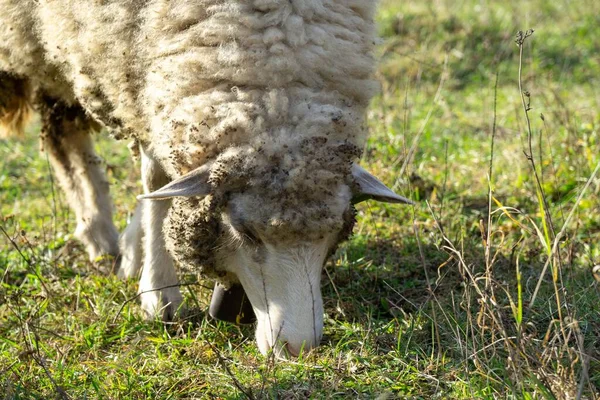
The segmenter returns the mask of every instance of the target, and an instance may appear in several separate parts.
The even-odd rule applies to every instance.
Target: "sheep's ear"
[[[159,189],[151,193],[144,194],[137,197],[140,200],[144,199],[159,200],[169,199],[175,197],[202,197],[211,193],[211,186],[208,181],[210,173],[210,164],[205,164],[171,182]]]
[[[382,202],[393,203],[415,204],[412,201],[393,192],[374,176],[354,162],[351,171],[355,182],[359,188],[359,192],[353,193],[352,203],[355,204],[370,199]]]

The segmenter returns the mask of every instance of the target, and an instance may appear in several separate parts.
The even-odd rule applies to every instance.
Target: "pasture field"
[[[71,235],[75,221],[52,178],[45,155],[39,153],[34,125],[26,139],[0,140],[0,399],[172,399],[189,398],[280,399],[331,398],[498,399],[599,399],[600,395],[600,271],[594,276],[593,269],[600,261],[600,2],[592,0],[524,1],[382,0],[379,15],[378,77],[383,91],[373,102],[367,118],[371,136],[362,164],[399,192],[417,201],[415,207],[361,203],[354,235],[325,266],[322,283],[326,315],[322,346],[297,360],[279,361],[258,354],[251,327],[238,327],[210,320],[205,314],[212,285],[189,276],[182,277],[188,310],[178,321],[168,324],[144,320],[135,298],[137,284],[100,273]],[[115,201],[117,227],[123,229],[140,190],[138,168],[130,161],[126,145],[99,135],[98,150],[105,159]],[[517,30],[535,29],[520,49],[515,42]]]

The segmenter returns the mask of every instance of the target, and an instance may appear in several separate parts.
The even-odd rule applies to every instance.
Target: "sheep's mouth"
[[[251,304],[242,285],[238,283],[234,283],[229,288],[217,282],[215,285],[209,309],[209,315],[215,319],[240,325],[253,324],[257,319]]]

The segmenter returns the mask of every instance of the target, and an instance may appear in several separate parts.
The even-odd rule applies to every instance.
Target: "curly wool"
[[[174,199],[164,231],[168,250],[184,269],[224,280],[224,274],[219,271],[215,258],[215,249],[220,246],[223,235],[219,217],[226,204],[229,192],[245,194],[246,201],[260,206],[243,208],[252,212],[244,217],[260,228],[261,232],[270,243],[299,243],[321,240],[327,233],[340,232],[338,242],[345,240],[350,234],[355,221],[354,211],[352,207],[341,221],[328,207],[335,202],[338,195],[333,189],[342,182],[351,185],[352,179],[349,173],[350,162],[359,155],[359,148],[348,143],[327,144],[327,138],[315,137],[301,142],[298,148],[274,154],[250,147],[232,148],[218,157],[211,169],[210,182],[214,189],[213,194],[202,199]]]
[[[309,136],[329,125],[327,117],[346,116],[348,127],[346,138],[359,144],[364,136],[359,127],[363,111],[377,86],[372,79],[373,15],[375,3],[355,0],[165,0],[145,1],[118,0],[108,3],[84,0],[57,0],[49,2],[30,0],[0,0],[0,70],[27,78],[50,95],[69,103],[78,102],[117,137],[134,136],[142,141],[155,143],[160,150],[159,155],[171,176],[175,177],[213,157],[231,145],[242,143],[283,126],[283,134]]]
[[[202,256],[211,264],[215,233],[214,222],[228,189],[238,182],[246,182],[245,190],[273,206],[268,210],[260,210],[252,217],[266,227],[288,227],[288,238],[317,236],[328,230],[341,228],[325,205],[335,200],[332,188],[343,181],[350,185],[349,163],[357,158],[365,140],[364,111],[378,84],[372,79],[375,0],[117,0],[106,2],[87,0],[0,0],[0,71],[27,78],[33,86],[68,104],[80,104],[90,116],[101,122],[117,138],[130,137],[148,147],[172,180],[206,163],[212,161],[211,180],[216,194],[198,203],[192,200],[175,200],[166,229],[167,245],[182,264]]]
[[[215,260],[215,249],[218,245],[218,239],[221,235],[219,219],[220,202],[215,200],[213,196],[208,196],[200,200],[196,199],[178,198],[174,200],[163,228],[167,249],[182,269],[189,273],[196,273],[209,278],[217,279],[222,281],[227,280],[225,272],[217,271]]]

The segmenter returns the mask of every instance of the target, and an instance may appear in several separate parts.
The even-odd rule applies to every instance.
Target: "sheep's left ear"
[[[374,176],[354,162],[351,171],[355,182],[359,188],[358,192],[353,193],[352,202],[354,204],[370,199],[382,202],[395,203],[414,204],[414,202],[402,196],[398,195],[386,186]]]
[[[169,199],[175,197],[203,197],[211,193],[211,186],[209,182],[210,170],[211,164],[205,164],[171,182],[159,189],[153,192],[138,196],[137,197],[138,200],[148,199],[155,200],[160,200]]]

